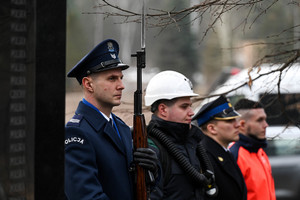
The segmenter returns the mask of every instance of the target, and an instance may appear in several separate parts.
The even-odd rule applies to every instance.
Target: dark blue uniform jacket
[[[65,130],[65,193],[68,200],[102,200],[106,199],[115,200],[133,200],[133,176],[129,171],[130,165],[133,159],[132,154],[132,139],[130,129],[123,121],[114,115],[112,115],[121,136],[121,140],[118,136],[117,132],[113,128],[101,114],[92,108],[80,102],[75,115],[67,124]]]

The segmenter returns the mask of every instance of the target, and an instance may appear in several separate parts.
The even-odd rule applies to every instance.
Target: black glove
[[[152,172],[155,178],[157,177],[158,167],[158,159],[156,153],[156,152],[149,148],[137,148],[136,151],[135,150],[133,154],[134,162],[135,162],[140,166],[143,168]]]

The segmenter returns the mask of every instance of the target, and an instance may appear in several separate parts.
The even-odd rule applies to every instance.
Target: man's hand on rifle
[[[134,160],[137,164],[143,168],[153,173],[154,179],[156,179],[158,175],[158,159],[156,153],[156,152],[149,148],[137,148],[134,152],[133,154]],[[150,176],[150,178],[148,177],[150,180],[150,182],[153,182],[153,179],[152,181]]]

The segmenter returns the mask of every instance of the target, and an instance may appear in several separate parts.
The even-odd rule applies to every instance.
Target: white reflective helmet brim
[[[199,95],[194,93],[192,88],[192,84],[190,80],[180,73],[174,71],[168,70],[169,71],[164,71],[157,74],[150,80],[146,89],[145,100],[145,105],[148,106],[152,105],[155,101],[162,99],[167,99],[169,100],[180,97],[192,97],[197,96]]]

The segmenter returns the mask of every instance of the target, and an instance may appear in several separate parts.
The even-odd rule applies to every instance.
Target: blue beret
[[[238,112],[236,112],[227,98],[222,95],[220,97],[215,100],[204,105],[201,108],[194,116],[192,120],[196,120],[198,124],[198,126],[200,126],[209,121],[213,119],[220,120],[228,120],[236,118],[240,116]]]
[[[119,51],[119,47],[118,43],[114,40],[110,39],[106,39],[108,40],[105,40],[99,44],[79,61],[72,69],[68,72],[67,77],[75,77],[81,85],[82,82],[82,78],[85,77],[90,74],[99,72],[111,69],[120,68],[123,70],[128,68],[129,66],[121,62],[121,61],[118,57]]]

